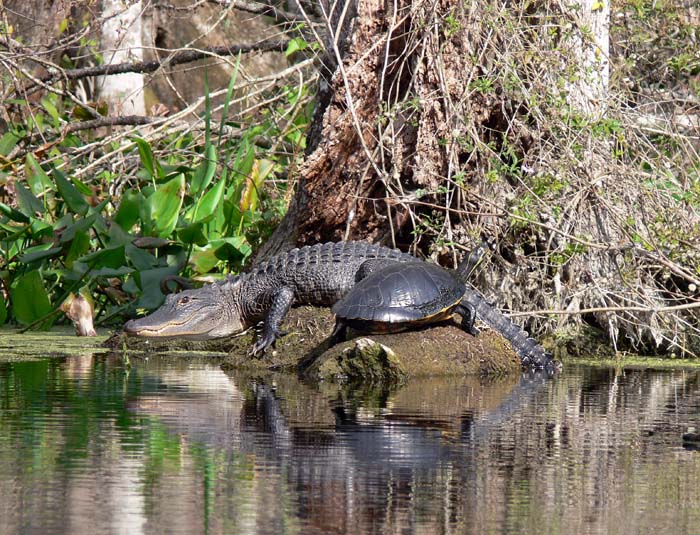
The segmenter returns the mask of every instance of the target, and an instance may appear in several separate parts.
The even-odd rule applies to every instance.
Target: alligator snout
[[[139,330],[138,326],[137,325],[136,320],[129,320],[129,321],[125,323],[123,329],[125,333],[130,335],[134,335],[138,334]]]

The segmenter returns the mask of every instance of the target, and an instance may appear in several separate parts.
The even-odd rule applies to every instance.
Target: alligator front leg
[[[294,293],[292,289],[287,287],[282,287],[274,296],[268,313],[263,325],[263,330],[252,349],[251,354],[256,356],[264,352],[275,343],[276,339],[281,337],[288,333],[281,330],[281,323],[294,302]]]

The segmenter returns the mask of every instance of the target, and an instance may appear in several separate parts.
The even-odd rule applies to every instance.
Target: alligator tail
[[[523,367],[542,369],[552,373],[558,369],[558,365],[554,360],[552,355],[548,352],[522,329],[487,302],[484,296],[474,289],[467,288],[464,299],[474,306],[476,316],[499,333],[511,343],[514,350],[521,360]]]

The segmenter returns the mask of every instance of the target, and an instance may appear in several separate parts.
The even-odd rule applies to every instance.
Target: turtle
[[[466,284],[455,272],[431,263],[417,261],[403,264],[395,263],[374,272],[359,281],[345,297],[334,304],[332,311],[336,317],[336,324],[332,337],[335,342],[345,338],[347,326],[359,331],[377,333],[392,333],[449,319],[457,312],[462,317],[461,326],[467,332],[474,335],[479,334],[474,325],[476,314],[474,305],[463,298],[467,292]]]
[[[461,263],[457,270],[448,270],[438,265],[420,261],[379,265],[369,270],[344,297],[333,305],[332,310],[336,317],[336,325],[331,337],[331,345],[343,341],[348,327],[361,332],[378,333],[392,333],[427,325],[450,319],[455,313],[461,316],[460,327],[468,333],[475,336],[479,333],[474,324],[477,317],[509,341],[524,367],[554,370],[558,368],[551,355],[524,331],[488,302],[480,292],[467,284],[466,279],[483,254],[483,248],[478,248]]]

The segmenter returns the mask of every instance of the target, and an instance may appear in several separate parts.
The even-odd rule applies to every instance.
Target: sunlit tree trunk
[[[141,0],[103,0],[102,49],[106,51],[104,59],[105,63],[118,63],[143,61],[143,8]],[[104,76],[98,82],[97,89],[99,97],[107,102],[111,113],[122,115],[145,115],[144,80],[144,74],[134,72],[124,74]]]
[[[579,79],[569,85],[573,103],[579,111],[593,118],[599,118],[604,115],[607,107],[609,79],[610,75],[609,50],[609,38],[610,4],[608,0],[584,0],[580,2],[570,3],[570,14],[576,26],[574,30],[574,38],[577,47],[581,65]]]

